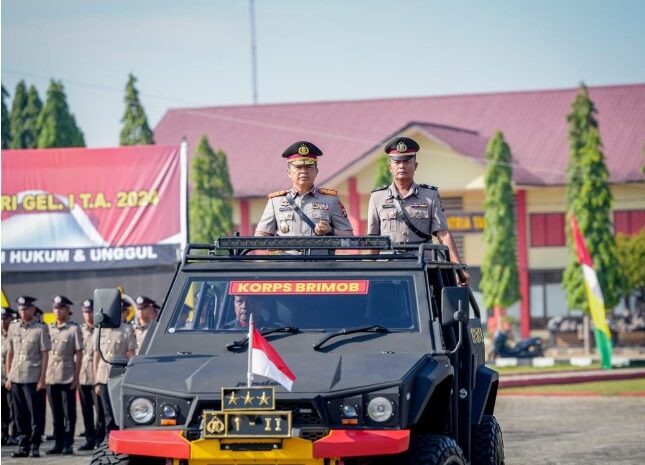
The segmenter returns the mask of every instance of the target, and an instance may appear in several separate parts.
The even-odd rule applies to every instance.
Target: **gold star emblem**
[[[236,392],[234,391],[232,391],[228,399],[229,406],[230,405],[236,405],[239,398],[235,396]]]
[[[309,154],[309,149],[305,144],[301,144],[298,149],[298,153],[303,156],[305,156]]]
[[[266,392],[263,391],[261,396],[259,398],[259,405],[263,405],[264,404],[269,405],[270,396],[267,396]]]
[[[248,390],[244,399],[244,405],[248,405],[246,404],[252,405],[254,397],[250,395],[252,394]]]

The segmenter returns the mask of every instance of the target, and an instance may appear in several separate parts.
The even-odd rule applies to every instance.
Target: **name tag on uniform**
[[[289,206],[281,206],[280,208],[279,206],[279,211],[290,211],[291,209],[291,207]]]
[[[321,202],[313,202],[312,207],[313,209],[320,210],[329,210],[329,205],[325,203]]]
[[[394,205],[392,204],[383,204],[382,207],[383,209],[394,208]]]
[[[409,206],[412,208],[428,208],[428,205],[424,204],[413,204]]]

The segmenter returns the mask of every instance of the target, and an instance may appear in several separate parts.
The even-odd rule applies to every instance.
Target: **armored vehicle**
[[[504,463],[502,434],[494,413],[499,374],[484,365],[484,343],[479,310],[470,289],[457,286],[458,266],[446,260],[447,247],[425,244],[410,246],[391,244],[387,237],[234,237],[220,238],[213,245],[188,245],[157,320],[147,333],[137,356],[124,363],[113,362],[108,387],[119,429],[94,453],[92,464],[257,464],[344,465],[372,463],[414,465]],[[289,390],[271,378],[255,375],[249,388],[248,316],[252,313],[256,328],[296,378]],[[104,328],[120,325],[118,290],[95,291],[95,320]]]

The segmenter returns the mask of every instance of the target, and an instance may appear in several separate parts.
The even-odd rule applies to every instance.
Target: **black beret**
[[[284,150],[282,157],[287,158],[290,163],[297,161],[303,161],[311,164],[315,163],[318,157],[323,155],[322,151],[314,144],[306,141],[299,141],[292,144]]]
[[[82,311],[85,312],[91,312],[93,309],[93,299],[87,299],[83,301],[82,306]]]
[[[68,307],[73,305],[73,302],[65,296],[61,295],[57,295],[52,299],[55,308],[64,307]]]
[[[393,139],[386,145],[384,150],[392,160],[406,160],[415,157],[420,148],[418,144],[412,139],[405,137],[399,137],[394,139]]]
[[[34,302],[38,299],[30,296],[22,295],[24,296],[20,296],[16,299],[16,303],[20,306],[34,306]]]
[[[148,297],[144,296],[138,296],[135,300],[137,308],[140,309],[150,306],[154,307],[155,309],[159,309],[160,307],[154,300]]]

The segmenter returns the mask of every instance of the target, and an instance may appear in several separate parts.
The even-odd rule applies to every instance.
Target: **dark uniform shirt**
[[[75,374],[75,353],[83,349],[81,332],[79,327],[76,323],[70,322],[66,322],[59,326],[55,324],[49,325],[49,332],[52,346],[47,368],[46,379],[47,384],[68,384],[72,382]]]
[[[347,217],[346,211],[335,190],[314,187],[308,194],[300,195],[294,188],[269,194],[269,200],[255,231],[272,235],[285,236],[311,236],[316,235],[312,229],[291,206],[286,197],[287,193],[291,193],[296,205],[315,223],[321,220],[326,220],[335,229],[345,231],[353,231],[352,226]]]
[[[427,240],[413,232],[398,214],[394,201],[398,193],[393,183],[392,185],[373,191],[370,198],[368,209],[368,224],[367,229],[368,235],[382,235],[389,236],[393,242],[423,242]],[[412,183],[411,187],[406,196],[400,200],[401,208],[405,210],[408,217],[418,230],[429,235],[433,235],[440,231],[448,229],[446,219],[442,209],[437,188],[421,184]]]
[[[40,377],[42,362],[42,352],[51,350],[51,342],[49,332],[47,326],[34,320],[29,323],[25,323],[21,320],[16,320],[9,326],[8,337],[8,351],[13,353],[13,359],[8,378],[13,383],[37,383]]]

